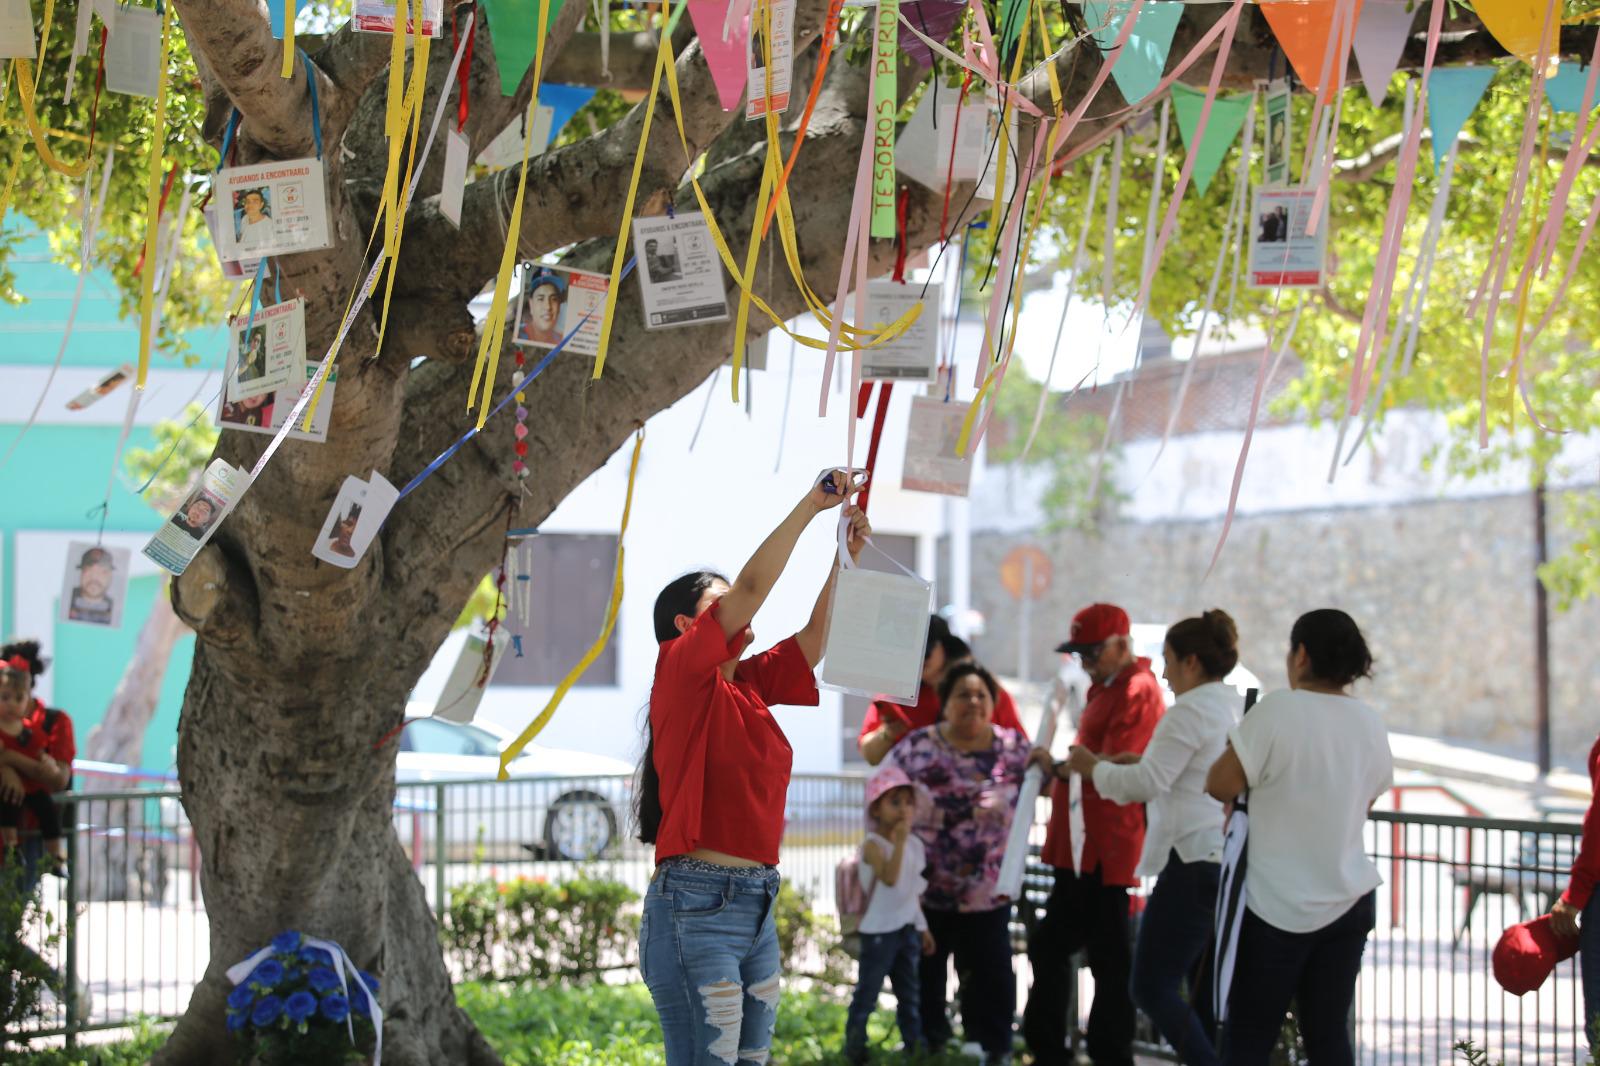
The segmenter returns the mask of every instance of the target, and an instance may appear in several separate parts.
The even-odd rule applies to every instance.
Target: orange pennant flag
[[[1328,46],[1330,36],[1339,31],[1339,0],[1266,0],[1258,5],[1302,84],[1316,93],[1330,92],[1337,80],[1337,63],[1348,54],[1350,42],[1342,39],[1334,42],[1331,61]],[[1352,0],[1356,5],[1355,18],[1349,21],[1352,29],[1359,19],[1362,0]]]

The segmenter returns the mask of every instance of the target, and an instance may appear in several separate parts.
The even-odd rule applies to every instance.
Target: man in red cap
[[[1055,774],[1051,819],[1042,858],[1055,868],[1055,881],[1045,914],[1030,939],[1029,954],[1034,976],[1024,1016],[1024,1034],[1037,1066],[1063,1066],[1071,1061],[1066,1046],[1067,1007],[1072,976],[1068,959],[1085,947],[1096,986],[1087,1032],[1087,1051],[1095,1066],[1131,1066],[1136,1018],[1129,990],[1131,959],[1128,889],[1137,885],[1136,870],[1146,830],[1142,805],[1118,805],[1100,796],[1089,779],[1082,781],[1084,836],[1081,866],[1075,869],[1071,839],[1069,788],[1064,763],[1056,766],[1045,749],[1035,749],[1034,759]],[[1160,685],[1147,660],[1133,655],[1128,614],[1116,605],[1097,603],[1082,609],[1072,620],[1069,638],[1056,651],[1077,655],[1092,682],[1074,743],[1107,758],[1136,757],[1143,752],[1166,707]]]

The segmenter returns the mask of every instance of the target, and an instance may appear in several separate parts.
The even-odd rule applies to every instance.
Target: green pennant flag
[[[502,95],[513,96],[536,56],[538,12],[540,0],[483,0],[492,46],[500,76]],[[562,6],[562,0],[548,0],[548,10],[545,27],[547,33]]]
[[[1030,12],[1030,7],[1025,0],[1005,0],[1000,15],[1000,39],[998,43],[1000,54],[997,58],[1001,64],[1001,78],[1009,78],[1016,47],[1024,25]]]
[[[1203,138],[1198,146],[1194,145],[1194,137],[1206,96],[1206,92],[1175,83],[1170,90],[1173,106],[1184,144],[1195,158],[1191,179],[1200,193],[1204,194],[1240,131],[1253,100],[1251,93],[1218,94],[1213,103]]]

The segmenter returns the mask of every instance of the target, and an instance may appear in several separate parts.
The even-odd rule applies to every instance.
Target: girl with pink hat
[[[851,1062],[866,1062],[866,1022],[875,1008],[886,976],[897,1000],[897,1019],[906,1052],[913,1054],[923,1046],[920,1012],[919,956],[933,953],[935,945],[921,907],[921,896],[927,884],[923,873],[926,863],[924,844],[911,830],[920,796],[907,774],[896,765],[878,770],[866,786],[866,813],[869,830],[859,852],[859,876],[868,900],[858,928],[861,941],[857,986],[848,1010],[844,1051]]]

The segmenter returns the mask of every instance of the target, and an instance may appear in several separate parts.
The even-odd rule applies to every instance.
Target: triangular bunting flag
[[[723,111],[731,111],[738,107],[747,87],[749,54],[747,16],[735,25],[727,40],[723,40],[722,33],[728,10],[728,0],[688,0],[688,11],[718,92]]]
[[[1436,168],[1448,153],[1468,117],[1472,114],[1494,75],[1495,67],[1477,66],[1436,68],[1432,71],[1427,100],[1428,119]]]
[[[553,110],[550,138],[552,142],[577,112],[596,95],[596,89],[588,86],[543,82],[540,87],[539,98],[541,104],[550,106]]]
[[[1493,37],[1510,53],[1530,63],[1534,62],[1540,49],[1540,32],[1545,20],[1547,5],[1539,0],[1476,0],[1473,6],[1475,12]],[[1552,30],[1558,32],[1561,9],[1559,5],[1553,9]]]
[[[540,0],[483,0],[490,40],[500,77],[502,96],[513,96],[535,59],[538,34],[537,23]],[[562,6],[562,0],[548,0],[548,11],[545,27],[548,32]]]
[[[1197,148],[1192,142],[1207,93],[1181,84],[1173,84],[1171,91],[1174,112],[1185,145],[1196,157],[1191,179],[1200,193],[1204,194],[1232,144],[1238,135],[1254,98],[1250,93],[1220,94],[1214,100],[1203,139]]]
[[[1174,0],[1147,0],[1140,10],[1139,16],[1112,71],[1112,76],[1128,104],[1137,104],[1151,93],[1161,80],[1176,27],[1184,12],[1185,4]],[[1119,6],[1117,10],[1103,0],[1083,0],[1085,23],[1093,29],[1092,37],[1103,53],[1113,49],[1128,9]]]
[[[1557,113],[1576,113],[1582,105],[1582,100],[1588,77],[1588,70],[1577,63],[1562,61],[1556,76],[1545,81],[1545,93]],[[1600,89],[1597,89],[1597,99],[1591,103],[1600,103]]]
[[[1417,9],[1409,6],[1401,0],[1367,0],[1359,15],[1352,46],[1364,85],[1374,106],[1380,105],[1386,96],[1390,82],[1408,38]]]
[[[968,7],[962,0],[911,0],[901,4],[899,9],[909,24],[928,37],[941,42],[946,39]],[[929,46],[902,24],[899,31],[900,50],[921,67],[931,67],[932,53]]]
[[[1334,33],[1338,0],[1267,0],[1258,6],[1301,82],[1314,93],[1323,92],[1324,64],[1329,36]],[[1343,41],[1335,43],[1331,74],[1336,74],[1336,65],[1343,50]],[[1361,17],[1361,0],[1355,0],[1357,25]]]

